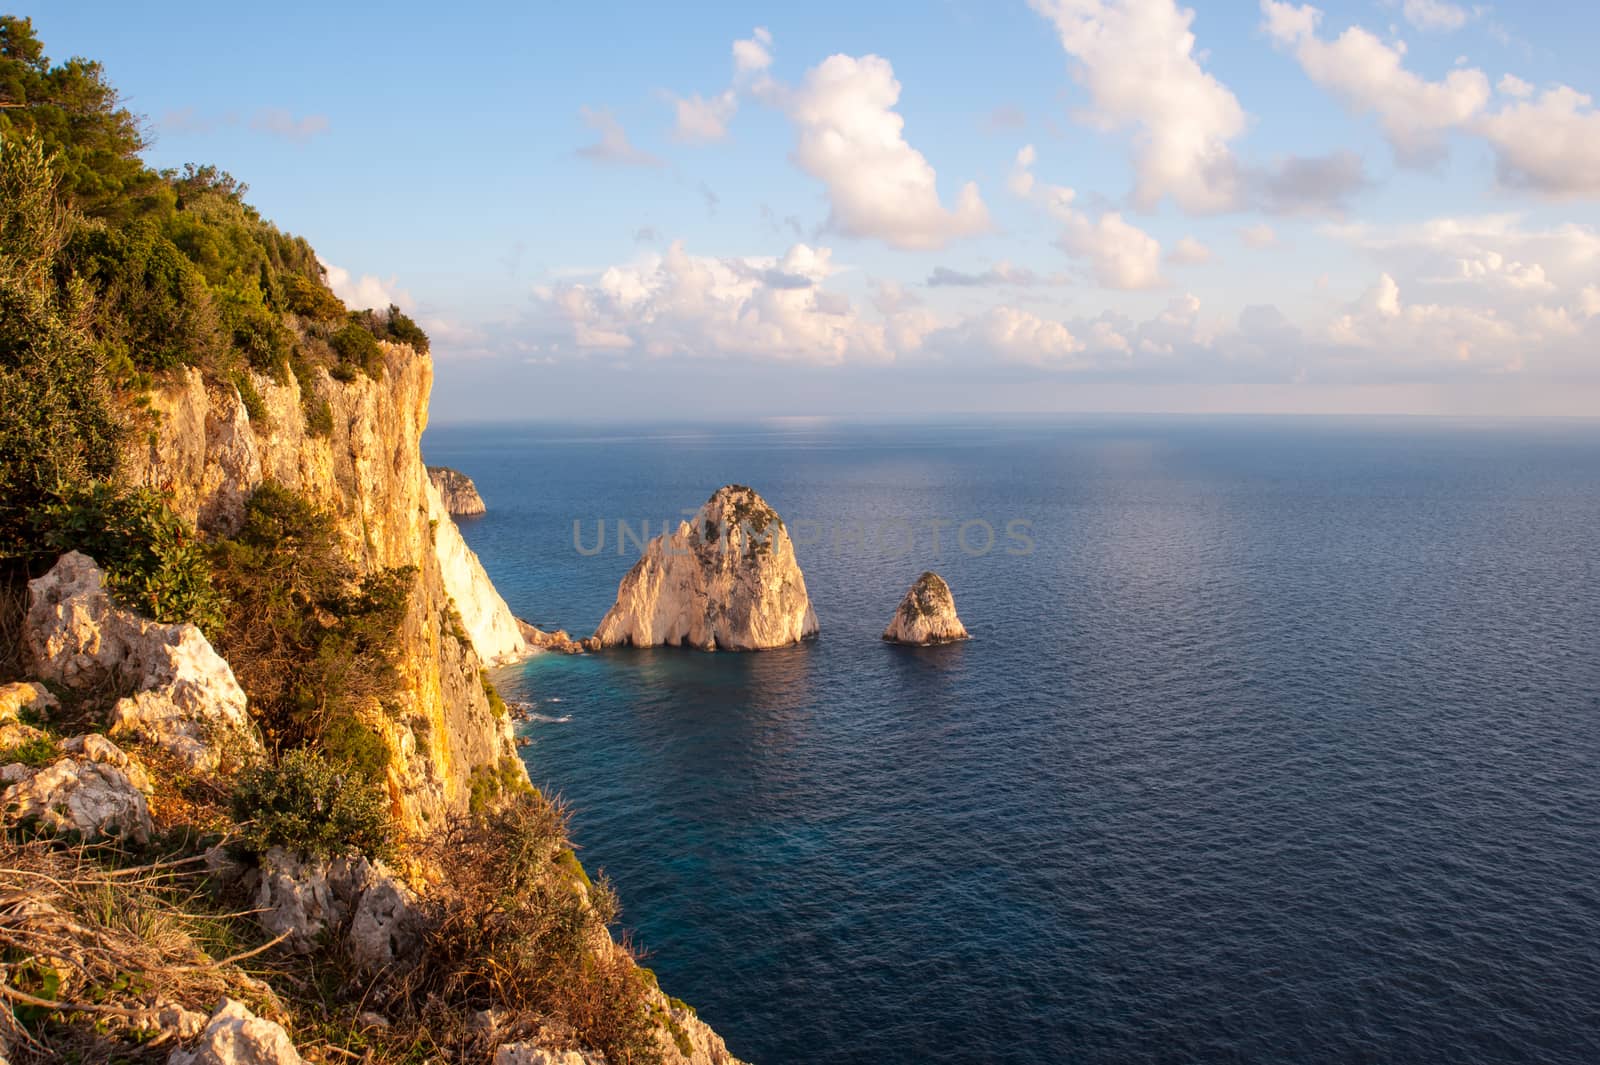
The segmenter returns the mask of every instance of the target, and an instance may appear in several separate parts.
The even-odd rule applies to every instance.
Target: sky
[[[215,163],[246,181],[262,214],[317,247],[336,292],[354,307],[398,302],[431,333],[435,358],[434,423],[523,418],[684,418],[1088,411],[1600,416],[1600,72],[1600,5],[1374,0],[1316,6],[1272,0],[1179,4],[1171,0],[929,0],[925,3],[556,4],[159,6],[63,1],[27,8],[51,56],[97,58],[151,131],[151,164]]]

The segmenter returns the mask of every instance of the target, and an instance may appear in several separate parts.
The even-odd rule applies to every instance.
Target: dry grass
[[[277,942],[259,943],[246,914],[217,913],[204,893],[203,858],[192,857],[117,867],[117,854],[85,847],[61,848],[42,842],[0,842],[0,994],[8,1008],[0,1009],[0,1036],[11,1044],[14,1062],[54,1060],[69,1047],[86,1062],[113,1055],[128,1060],[162,1060],[171,1036],[161,1032],[156,1013],[172,1005],[208,1014],[225,994],[241,999],[267,1017],[283,1012],[269,988],[240,967],[274,947]]]

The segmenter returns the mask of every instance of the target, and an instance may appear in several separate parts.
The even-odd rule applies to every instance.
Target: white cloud
[[[1453,31],[1462,28],[1472,15],[1462,6],[1442,0],[1404,0],[1402,7],[1403,16],[1412,26],[1425,31]]]
[[[646,256],[629,265],[609,267],[594,282],[561,284],[543,294],[546,303],[567,323],[577,348],[637,352],[649,357],[728,357],[830,364],[857,360],[880,361],[891,357],[882,324],[861,318],[845,294],[821,287],[835,271],[829,250],[796,243],[783,257],[717,258],[691,255],[676,241],[663,254]]]
[[[1211,250],[1192,236],[1185,236],[1177,241],[1167,256],[1167,261],[1175,265],[1197,265],[1209,262],[1213,257]]]
[[[1160,271],[1162,248],[1156,239],[1124,220],[1118,212],[1108,212],[1092,223],[1084,214],[1073,212],[1056,244],[1071,256],[1088,259],[1097,282],[1107,288],[1129,290],[1159,287],[1165,283]]]
[[[398,287],[397,279],[391,276],[387,281],[371,275],[352,276],[349,271],[326,261],[319,256],[317,261],[323,268],[328,286],[341,301],[351,310],[384,309],[392,304],[409,311],[413,304],[409,292]]]
[[[661,158],[633,146],[620,123],[608,110],[585,107],[580,108],[580,115],[584,123],[600,134],[600,140],[594,144],[577,149],[578,156],[598,162],[635,166],[662,166]]]
[[[736,40],[731,47],[734,72],[732,85],[708,99],[697,93],[687,97],[667,96],[673,103],[675,114],[674,139],[688,143],[703,143],[719,141],[726,137],[728,125],[738,111],[740,93],[747,91],[761,92],[769,82],[766,72],[772,64],[772,36],[765,27],[757,27],[749,39]]]
[[[1060,368],[1070,368],[1081,364],[1076,357],[1085,350],[1085,345],[1062,323],[1040,317],[1028,311],[1006,306],[996,306],[928,337],[928,344],[964,356],[977,355],[995,360]]]
[[[1257,250],[1264,250],[1277,244],[1277,235],[1270,225],[1259,223],[1239,228],[1238,233],[1241,240],[1247,247]]]
[[[674,99],[676,121],[674,138],[686,142],[706,142],[720,140],[726,136],[727,126],[737,110],[738,102],[735,94],[731,88],[707,100],[698,94],[687,97]]]
[[[1510,73],[1503,76],[1497,84],[1498,91],[1504,95],[1520,99],[1524,99],[1531,96],[1535,90],[1532,84]]]
[[[1543,92],[1537,99],[1520,101],[1479,119],[1474,128],[1497,149],[1498,174],[1503,185],[1526,188],[1554,198],[1600,198],[1600,111],[1594,110],[1592,97],[1563,85]]]
[[[1330,42],[1315,34],[1323,13],[1315,7],[1270,0],[1261,0],[1265,30],[1280,45],[1291,48],[1297,60],[1311,80],[1335,94],[1354,112],[1375,114],[1389,142],[1402,162],[1420,164],[1435,161],[1444,150],[1444,133],[1465,124],[1485,107],[1490,97],[1489,81],[1481,71],[1469,68],[1453,70],[1439,81],[1428,81],[1403,67],[1404,43],[1387,44],[1361,26],[1352,26]]]
[[[1175,0],[1030,0],[1031,6],[1054,23],[1065,51],[1075,60],[1074,75],[1091,96],[1091,106],[1078,113],[1081,120],[1106,131],[1133,129],[1137,178],[1133,201],[1148,210],[1169,196],[1183,209],[1200,213],[1233,209],[1241,198],[1238,168],[1229,144],[1246,130],[1246,114],[1233,93],[1201,66],[1190,27],[1195,13],[1178,7]]]
[[[903,138],[903,118],[893,110],[901,92],[890,63],[881,57],[835,55],[808,71],[802,87],[786,95],[786,108],[799,136],[793,159],[806,172],[824,182],[831,207],[830,226],[846,235],[879,239],[898,249],[937,249],[958,238],[986,232],[991,228],[988,212],[974,183],[963,185],[952,208],[946,208],[939,200],[934,167]]]
[[[1039,182],[1031,170],[1037,159],[1037,151],[1031,143],[1018,150],[1008,180],[1008,189],[1016,197],[1036,202],[1059,220],[1064,219],[1071,215],[1070,205],[1075,198],[1075,191],[1068,187]]]

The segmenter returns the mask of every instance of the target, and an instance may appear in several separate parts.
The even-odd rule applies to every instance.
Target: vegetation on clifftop
[[[224,993],[284,1026],[309,1061],[485,1061],[499,1042],[520,1038],[601,1052],[610,1063],[658,1063],[692,1048],[649,977],[609,935],[617,900],[603,876],[590,880],[572,850],[564,809],[533,789],[514,754],[475,767],[447,762],[467,800],[421,839],[404,836],[391,809],[390,780],[438,718],[416,717],[409,733],[398,723],[419,679],[401,676],[400,643],[415,638],[410,566],[364,573],[352,562],[333,517],[304,497],[268,481],[245,502],[242,527],[230,536],[200,537],[156,493],[119,480],[118,454],[153,438],[144,393],[176,373],[198,370],[213,387],[236,388],[253,422],[266,418],[265,379],[299,383],[309,436],[330,435],[338,383],[383,375],[386,341],[427,351],[428,337],[397,308],[349,311],[331,290],[311,246],[262,219],[235,178],[208,165],[156,172],[142,162],[143,130],[93,61],[50,62],[26,19],[0,15],[0,304],[0,682],[21,676],[17,629],[25,581],[74,548],[98,560],[116,602],[162,621],[195,621],[230,663],[266,746],[210,773],[137,730],[97,749],[149,784],[148,833],[86,845],[64,837],[36,840],[20,822],[0,830],[0,1054],[14,1061],[164,1061],[176,1041],[167,1008],[209,1011]],[[361,969],[338,928],[328,927],[299,955],[262,929],[259,870],[276,847],[314,861],[361,856],[412,870],[417,940],[406,964],[377,974]],[[121,691],[65,691],[46,720],[16,713],[1,761],[29,767],[91,757],[64,737],[102,729]],[[507,710],[469,650],[463,654],[467,695],[496,722]]]

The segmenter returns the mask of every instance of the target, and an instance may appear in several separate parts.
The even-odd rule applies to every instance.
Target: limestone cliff
[[[442,499],[434,480],[427,487],[428,509],[432,530],[434,553],[439,563],[444,586],[459,613],[463,627],[478,655],[489,664],[500,664],[524,655],[530,650],[523,627],[493,585],[477,556],[466,543]]]
[[[680,523],[676,531],[653,539],[641,558],[620,583],[617,600],[598,627],[594,639],[600,646],[678,645],[710,650],[758,650],[790,645],[818,633],[818,624],[785,524],[759,494],[745,486],[731,485],[718,489],[689,522]]]
[[[472,771],[515,753],[509,722],[494,715],[478,678],[482,660],[504,651],[504,605],[463,543],[450,570],[454,586],[482,589],[453,606],[438,543],[450,545],[448,532],[435,536],[450,518],[430,506],[429,485],[420,450],[432,380],[432,360],[407,346],[385,343],[382,375],[339,382],[322,369],[315,371],[313,405],[326,402],[332,428],[320,433],[307,421],[299,381],[251,374],[260,402],[252,420],[236,387],[205,383],[198,371],[188,370],[150,395],[155,424],[149,438],[123,456],[131,480],[166,491],[175,509],[206,531],[227,534],[240,527],[245,502],[262,482],[273,479],[333,512],[348,553],[364,572],[389,567],[416,567],[402,635],[399,709],[382,724],[393,753],[388,784],[394,805],[407,829],[418,830],[467,805]],[[486,640],[483,654],[453,614],[457,607],[479,619],[476,631]]]
[[[486,513],[486,506],[473,481],[462,472],[444,466],[428,466],[427,472],[432,484],[439,492],[445,509],[451,516],[474,516]]]
[[[925,645],[968,639],[969,634],[957,614],[949,585],[937,574],[930,571],[921,574],[903,598],[883,635],[884,640],[906,644]]]

